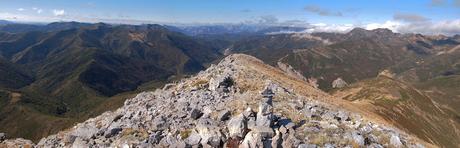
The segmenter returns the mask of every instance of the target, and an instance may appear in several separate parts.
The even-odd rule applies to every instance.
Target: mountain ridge
[[[398,130],[377,125],[358,115],[339,110],[333,109],[335,105],[320,102],[332,99],[329,95],[309,85],[302,80],[291,77],[276,68],[266,65],[262,61],[246,55],[234,54],[227,57],[217,65],[211,66],[208,70],[201,72],[195,76],[174,84],[167,85],[162,89],[158,89],[154,92],[145,92],[132,99],[127,100],[124,107],[112,112],[107,112],[98,117],[90,119],[70,129],[43,139],[38,143],[37,147],[58,146],[145,146],[191,146],[195,145],[210,146],[229,146],[234,144],[251,147],[256,145],[261,146],[298,146],[317,145],[344,146],[348,145],[395,146],[407,145],[418,146],[423,143],[426,147],[431,145],[407,135]],[[327,134],[326,129],[336,134],[342,135],[344,139],[321,139],[321,134]],[[383,134],[373,140],[366,140],[369,133],[365,132],[366,130],[371,133],[379,131]],[[308,130],[319,125],[318,131],[303,136],[301,129]],[[251,116],[252,109],[245,108],[256,108],[259,103],[259,111],[253,120]],[[357,133],[353,128],[370,128]],[[313,121],[325,121],[330,124],[317,124]],[[11,144],[15,140],[8,140],[2,144]],[[381,138],[386,136],[391,140],[385,141]],[[311,138],[312,142],[298,137]],[[319,110],[324,113],[318,114],[315,110]],[[274,96],[272,103],[270,94]],[[245,132],[248,127],[251,131]],[[263,102],[268,98],[269,102]],[[271,139],[269,143],[264,141]],[[305,106],[297,103],[302,102]],[[266,113],[262,114],[267,107]]]

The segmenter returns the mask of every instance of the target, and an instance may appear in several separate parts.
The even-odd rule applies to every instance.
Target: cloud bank
[[[434,22],[429,21],[420,23],[410,23],[402,21],[389,20],[382,23],[371,23],[362,25],[344,24],[312,24],[310,29],[307,29],[307,32],[337,32],[342,33],[347,32],[351,30],[356,27],[360,27],[369,30],[380,28],[386,28],[398,33],[416,33],[432,35],[436,35],[440,34],[447,35],[453,35],[460,34],[460,19],[455,20],[449,20]]]
[[[65,14],[65,10],[59,10],[55,9],[52,11],[54,16],[64,16]]]

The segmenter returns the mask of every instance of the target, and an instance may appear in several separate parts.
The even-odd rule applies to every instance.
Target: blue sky
[[[460,0],[327,0],[223,0],[0,0],[0,19],[31,22],[72,21],[100,22],[139,23],[229,23],[252,22],[277,23],[284,22],[304,22],[310,24],[337,24],[335,25],[346,24],[356,26],[375,23],[382,24],[387,23],[390,21],[411,23],[415,20],[422,20],[433,23],[444,21],[454,21],[460,19]]]

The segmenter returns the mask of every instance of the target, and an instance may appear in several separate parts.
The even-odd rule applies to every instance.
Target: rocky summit
[[[267,65],[253,57],[240,54],[234,54],[228,56],[216,65],[212,65],[205,71],[200,72],[195,76],[165,86],[152,92],[143,92],[125,102],[124,106],[114,111],[108,111],[99,116],[78,124],[73,127],[42,139],[36,144],[24,139],[1,139],[0,147],[18,147],[22,146],[47,147],[241,147],[245,148],[262,147],[300,147],[304,148],[325,147],[432,147],[424,142],[393,127],[373,121],[361,114],[330,103],[333,98],[327,94],[309,85],[303,80],[291,77],[280,70]]]

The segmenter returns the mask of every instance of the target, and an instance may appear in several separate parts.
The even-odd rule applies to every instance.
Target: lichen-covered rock
[[[228,123],[227,126],[229,133],[230,137],[240,137],[240,138],[245,136],[245,133],[247,129],[247,121],[246,117],[242,114],[241,114],[237,116],[232,118]]]
[[[253,148],[268,147],[268,145],[264,145],[263,139],[261,134],[260,136],[260,133],[252,131],[250,131],[245,137],[241,145],[240,144],[240,148]]]
[[[223,143],[222,139],[225,139],[221,132],[220,133],[220,128],[216,126],[216,123],[209,119],[203,119],[201,120],[200,120],[196,128],[201,138],[201,144],[204,145],[208,145],[214,147],[218,147],[222,145]]]
[[[190,134],[184,141],[189,145],[194,146],[199,144],[201,140],[201,137],[194,129]]]

